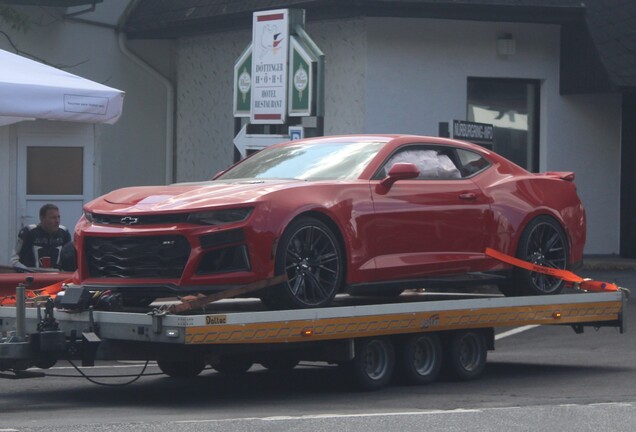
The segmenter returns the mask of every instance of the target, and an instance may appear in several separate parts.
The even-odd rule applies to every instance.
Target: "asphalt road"
[[[289,373],[274,373],[255,367],[242,377],[226,377],[209,370],[192,380],[175,380],[159,374],[155,365],[149,366],[145,375],[131,385],[119,386],[141,372],[142,365],[130,363],[101,363],[98,368],[82,369],[89,375],[125,375],[129,377],[97,379],[110,386],[93,384],[80,376],[68,363],[62,363],[47,371],[48,377],[19,380],[0,380],[0,431],[178,431],[381,431],[464,430],[529,431],[634,431],[636,426],[636,339],[633,332],[636,327],[636,300],[628,304],[628,333],[621,334],[613,328],[590,329],[578,336],[568,327],[541,327],[524,329],[499,339],[496,351],[489,353],[489,360],[482,378],[468,382],[438,382],[425,386],[394,385],[377,392],[364,393],[353,390],[345,377],[336,368],[318,364],[305,364]],[[595,272],[583,275],[614,282],[633,290],[636,299],[636,271]]]

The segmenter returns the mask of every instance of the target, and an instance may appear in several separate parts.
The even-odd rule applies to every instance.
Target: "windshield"
[[[354,179],[358,177],[371,160],[385,144],[385,142],[373,141],[355,142],[329,142],[301,143],[265,149],[255,154],[219,177],[218,180],[249,178],[290,178],[306,180],[335,180]]]

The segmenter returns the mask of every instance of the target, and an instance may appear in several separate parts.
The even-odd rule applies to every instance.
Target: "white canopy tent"
[[[78,122],[115,124],[122,112],[124,92],[80,77],[0,49],[0,126],[6,125],[26,120],[42,119]]]

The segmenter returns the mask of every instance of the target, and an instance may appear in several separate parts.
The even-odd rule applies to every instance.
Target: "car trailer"
[[[455,379],[466,380],[478,377],[485,367],[488,350],[494,350],[494,328],[533,325],[569,325],[579,334],[587,327],[617,327],[622,334],[626,329],[627,290],[597,293],[574,291],[567,294],[521,297],[480,294],[438,294],[411,290],[392,300],[338,296],[331,308],[266,311],[257,300],[229,299],[206,305],[203,310],[172,313],[173,308],[161,306],[149,311],[103,311],[86,305],[87,290],[77,286],[68,286],[62,308],[56,307],[52,299],[27,302],[19,286],[16,306],[0,308],[0,372],[0,376],[18,378],[38,375],[28,369],[34,367],[49,368],[59,360],[79,360],[83,366],[93,366],[96,360],[133,360],[156,361],[162,372],[175,378],[196,377],[208,364],[221,373],[245,373],[255,362],[274,370],[292,369],[301,361],[320,361],[341,365],[360,389],[371,390],[385,387],[396,373],[408,382],[423,384],[434,381],[442,371]]]

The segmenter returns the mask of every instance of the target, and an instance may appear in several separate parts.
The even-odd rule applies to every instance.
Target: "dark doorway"
[[[621,225],[620,252],[621,256],[628,258],[636,258],[636,121],[636,93],[627,93],[623,94],[622,113],[621,172]]]
[[[480,123],[492,124],[494,128],[494,151],[530,171],[537,172],[539,157],[539,109],[540,105],[539,96],[540,81],[536,80],[489,78],[471,78],[467,81],[467,120]]]

